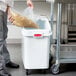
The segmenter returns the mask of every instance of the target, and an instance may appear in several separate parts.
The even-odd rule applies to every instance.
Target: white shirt
[[[5,12],[7,7],[7,3],[10,7],[13,7],[14,1],[12,0],[0,0],[0,10],[1,10]]]

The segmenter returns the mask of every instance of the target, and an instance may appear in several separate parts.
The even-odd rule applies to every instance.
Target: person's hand
[[[14,19],[12,15],[12,11],[10,7],[8,10],[8,18],[11,23],[14,24]]]
[[[31,0],[27,0],[27,5],[32,8],[34,8],[33,2]]]

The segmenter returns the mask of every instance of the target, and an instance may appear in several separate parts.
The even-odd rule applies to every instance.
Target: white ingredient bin
[[[22,28],[22,37],[23,35],[22,40],[22,56],[23,62],[25,69],[47,69],[49,66],[49,60],[50,46],[50,37],[52,34],[50,24],[47,18],[45,17],[40,17],[37,21],[38,25],[39,23],[40,29],[32,29],[34,28],[30,29],[32,28],[25,29],[27,28]]]

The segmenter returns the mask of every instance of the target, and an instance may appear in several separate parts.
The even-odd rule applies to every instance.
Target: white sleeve
[[[8,6],[13,7],[14,5],[14,0],[6,0],[6,4],[8,4]]]

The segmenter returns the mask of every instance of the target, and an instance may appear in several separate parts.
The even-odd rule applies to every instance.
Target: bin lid
[[[28,30],[22,30],[22,34],[24,37],[27,36],[48,36],[52,35],[52,32],[49,30],[37,30],[31,31],[33,30],[26,31]]]

